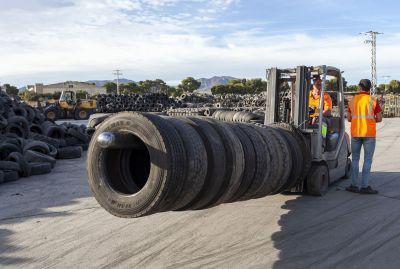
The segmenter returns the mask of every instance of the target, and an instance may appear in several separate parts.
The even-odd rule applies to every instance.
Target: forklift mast
[[[301,130],[305,130],[307,128],[308,116],[309,90],[311,86],[311,72],[309,67],[303,66],[298,66],[297,68],[289,69],[282,69],[272,68],[267,70],[267,85],[268,85],[266,105],[266,114],[264,124],[271,124],[277,122],[284,122],[292,124]],[[290,95],[285,97],[290,100],[283,100],[282,98],[287,88],[282,88],[282,83],[291,83],[291,90],[287,92]]]

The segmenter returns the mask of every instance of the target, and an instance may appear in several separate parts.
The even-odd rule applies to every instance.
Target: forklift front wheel
[[[324,165],[316,165],[311,168],[309,173],[307,177],[307,183],[306,185],[308,194],[318,196],[323,196],[328,191],[329,181],[329,173],[327,167]]]

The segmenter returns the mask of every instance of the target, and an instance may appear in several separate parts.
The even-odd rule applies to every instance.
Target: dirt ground
[[[109,214],[98,205],[88,188],[84,156],[80,159],[59,161],[51,174],[24,178],[18,181],[0,185],[0,268],[7,268],[400,268],[400,119],[385,119],[378,129],[378,138],[370,184],[380,191],[379,195],[371,196],[349,193],[343,190],[349,181],[342,181],[332,186],[325,197],[317,197],[294,195],[276,195],[260,199],[223,205],[206,210],[191,212],[167,212],[137,219],[120,219]]]

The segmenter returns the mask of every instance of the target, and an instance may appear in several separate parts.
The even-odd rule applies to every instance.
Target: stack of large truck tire
[[[57,124],[46,119],[40,110],[33,108],[26,104],[11,98],[3,92],[0,92],[0,183],[14,181],[22,177],[28,177],[32,175],[36,175],[48,173],[54,168],[57,159],[65,159],[80,158],[83,150],[87,149],[89,141],[86,131],[86,126],[66,123],[62,124]]]
[[[174,117],[149,113],[123,112],[107,117],[97,126],[88,149],[87,166],[89,185],[95,197],[101,206],[113,215],[120,217],[139,217],[156,213],[174,210],[195,210],[208,208],[221,204],[257,198],[279,193],[292,188],[303,182],[311,165],[311,154],[305,137],[293,126],[285,124],[277,124],[269,126],[254,123],[226,122],[203,116]]]

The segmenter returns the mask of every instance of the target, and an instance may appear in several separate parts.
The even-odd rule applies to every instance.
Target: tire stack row
[[[146,94],[117,95],[113,94],[101,95],[97,98],[97,112],[104,113],[112,113],[124,111],[132,111],[155,112],[160,112],[172,107],[172,108],[181,106],[181,102],[169,97],[165,94],[161,93],[148,93]]]
[[[81,157],[83,149],[87,149],[89,141],[86,133],[86,127],[70,124],[64,124],[58,125],[51,121],[45,119],[44,115],[37,109],[33,108],[26,104],[18,101],[11,98],[3,92],[0,92],[0,183],[17,180],[21,177],[27,177],[34,175],[49,173],[56,163],[56,159],[68,159]]]
[[[176,117],[164,116],[148,113],[122,112],[109,117],[97,127],[89,146],[87,164],[88,179],[90,187],[99,204],[112,214],[121,217],[139,217],[159,212],[174,210],[194,210],[212,207],[220,204],[262,197],[282,192],[298,184],[303,181],[311,165],[311,157],[308,145],[301,133],[289,125],[278,125],[268,126],[235,122],[225,122],[206,117]],[[106,137],[113,137],[108,141]]]
[[[212,118],[219,120],[231,122],[242,122],[263,123],[264,119],[264,115],[251,112],[243,111],[231,111],[219,110],[212,114]]]

